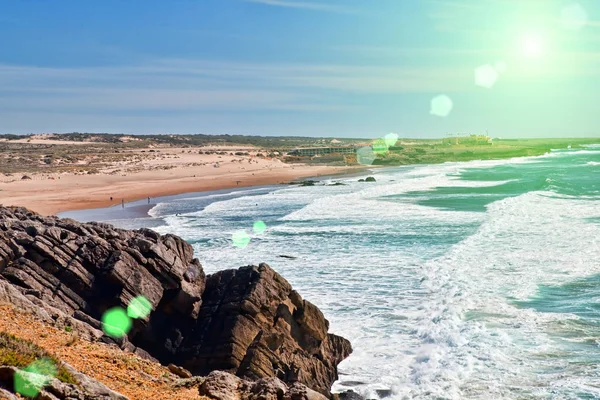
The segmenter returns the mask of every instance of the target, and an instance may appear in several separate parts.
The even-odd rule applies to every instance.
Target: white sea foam
[[[596,201],[548,192],[531,192],[490,203],[484,212],[447,210],[416,204],[437,187],[480,187],[501,185],[511,181],[465,181],[457,178],[466,170],[514,163],[555,162],[555,157],[445,164],[374,171],[376,183],[357,183],[357,178],[345,179],[347,186],[289,187],[270,194],[223,199],[184,215],[163,217],[168,225],[158,230],[179,234],[192,241],[206,272],[265,261],[285,276],[304,297],[319,306],[331,322],[331,331],[351,339],[355,352],[340,365],[340,380],[334,390],[354,389],[369,397],[376,397],[376,389],[392,389],[392,398],[424,399],[565,398],[583,388],[588,393],[597,393],[600,381],[584,364],[570,363],[559,356],[566,352],[550,334],[578,317],[569,314],[543,313],[516,305],[536,293],[540,284],[557,285],[599,272],[600,225],[587,221],[599,215]],[[229,243],[232,231],[245,228],[253,238],[247,249],[233,249]],[[268,228],[262,235],[251,233],[252,220],[265,219]],[[410,192],[424,192],[417,197],[402,197]],[[293,256],[297,259],[282,259],[278,255]]]

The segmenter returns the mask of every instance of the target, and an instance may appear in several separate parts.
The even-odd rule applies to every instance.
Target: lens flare
[[[232,241],[234,246],[240,248],[245,248],[249,243],[251,239],[249,235],[245,231],[241,230],[241,231],[234,232],[232,235]]]
[[[53,362],[48,359],[41,359],[34,362],[22,370],[17,372],[14,377],[14,387],[16,392],[26,397],[35,398],[43,387],[49,383],[56,375],[57,369]]]
[[[139,318],[143,319],[147,317],[152,310],[152,305],[150,301],[145,297],[140,295],[132,299],[129,304],[127,308],[127,316],[134,319],[139,319]]]
[[[128,333],[132,326],[132,321],[125,310],[120,307],[115,307],[105,312],[102,317],[102,328],[105,334],[112,337],[117,338],[123,337]]]
[[[498,79],[499,75],[498,71],[491,64],[486,64],[475,69],[475,85],[486,88],[492,88]]]
[[[388,146],[385,139],[376,139],[372,144],[372,149],[375,154],[383,154],[387,153],[388,149]]]
[[[253,225],[253,229],[254,233],[259,234],[263,233],[267,228],[266,224],[262,221],[255,221]]]
[[[376,159],[376,155],[373,151],[373,149],[369,146],[363,146],[365,147],[360,147],[357,151],[357,161],[359,164],[366,165],[372,165],[375,159]]]
[[[387,146],[390,147],[394,146],[398,140],[399,139],[399,135],[395,133],[390,133],[386,135],[384,139]]]
[[[453,108],[453,103],[451,99],[446,95],[441,95],[434,97],[431,101],[431,105],[430,114],[435,115],[441,117],[447,117],[450,113]]]
[[[544,49],[544,42],[539,34],[529,34],[522,39],[521,48],[523,55],[527,57],[534,58],[540,57],[543,53]]]

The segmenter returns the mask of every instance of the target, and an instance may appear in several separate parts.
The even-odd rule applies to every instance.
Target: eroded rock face
[[[243,267],[237,270],[227,270],[208,276],[202,305],[195,330],[183,341],[178,361],[195,374],[206,374],[214,370],[224,370],[252,380],[268,377],[276,377],[288,383],[299,382],[326,395],[330,394],[331,385],[337,378],[337,365],[351,353],[351,344],[345,339],[328,333],[329,323],[317,307],[302,298],[287,281],[265,264]]]
[[[173,344],[180,335],[177,327],[193,323],[197,317],[204,288],[205,276],[199,261],[193,257],[193,249],[188,243],[173,235],[160,235],[148,229],[133,231],[117,229],[108,224],[94,223],[82,224],[72,220],[41,216],[25,209],[0,207],[0,276],[10,282],[29,298],[41,307],[45,304],[96,329],[101,329],[101,316],[107,309],[117,306],[125,308],[133,297],[143,295],[151,302],[153,311],[149,318],[136,320],[127,340],[118,342],[134,352],[137,345],[159,358],[167,358],[175,352]]]
[[[289,386],[285,385],[282,381],[275,377],[267,378],[263,378],[256,381],[249,381],[245,380],[223,371],[214,371],[209,374],[199,388],[199,394],[214,400],[327,400],[327,397],[310,389],[301,383],[297,382]]]
[[[318,308],[301,297],[286,280],[265,264],[224,271],[206,277],[189,244],[174,235],[161,235],[148,229],[132,231],[117,229],[110,225],[98,223],[83,224],[72,220],[41,216],[25,209],[0,207],[0,301],[7,301],[22,309],[30,311],[46,322],[72,327],[89,339],[118,343],[121,348],[147,358],[155,358],[167,365],[181,366],[182,376],[187,369],[195,375],[208,375],[211,371],[224,370],[250,381],[266,378],[278,379],[288,384],[287,395],[296,398],[313,397],[314,392],[301,389],[306,386],[328,397],[332,383],[337,379],[337,365],[352,352],[350,343],[344,338],[328,333],[329,323]],[[117,306],[126,308],[132,297],[143,295],[150,301],[153,310],[147,318],[136,320],[128,337],[117,340],[105,336],[102,331],[101,316],[108,309]],[[280,394],[266,390],[265,398],[280,398]]]

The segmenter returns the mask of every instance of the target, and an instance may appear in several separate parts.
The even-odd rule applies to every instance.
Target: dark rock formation
[[[265,264],[258,266],[251,266],[219,272],[208,277],[196,328],[184,340],[178,357],[184,366],[196,374],[206,374],[214,370],[224,370],[249,379],[258,379],[264,377],[276,377],[288,383],[298,381],[328,396],[331,385],[337,378],[337,365],[352,352],[350,343],[341,337],[328,333],[329,323],[317,307],[302,298],[287,281]]]
[[[373,177],[367,177],[365,180],[365,182],[376,182],[376,179]]]
[[[180,335],[178,328],[194,322],[200,308],[205,279],[204,273],[198,260],[193,258],[193,249],[188,243],[173,235],[160,235],[148,229],[129,231],[117,229],[110,225],[97,223],[81,224],[73,220],[40,216],[25,209],[0,207],[0,276],[17,286],[26,295],[41,306],[46,304],[96,329],[101,329],[100,321],[103,313],[110,308],[117,306],[126,308],[132,298],[143,294],[150,302],[154,311],[148,318],[136,320],[129,336],[130,341],[151,352],[154,357],[163,358],[174,353],[173,343]],[[135,347],[125,341],[118,341],[121,346],[135,352]],[[113,341],[106,336],[105,341]]]
[[[189,244],[174,235],[160,235],[148,229],[133,231],[117,229],[108,224],[94,223],[82,224],[72,220],[41,216],[22,208],[0,207],[0,301],[7,301],[47,322],[70,327],[89,339],[115,343],[125,350],[186,368],[196,375],[205,375],[215,370],[224,370],[251,380],[275,377],[291,385],[287,393],[299,382],[329,397],[331,384],[337,379],[337,365],[351,353],[350,342],[328,332],[328,322],[318,308],[300,296],[287,281],[265,264],[224,271],[206,277]],[[151,302],[152,311],[148,317],[136,320],[127,338],[116,339],[103,335],[101,317],[105,311],[116,306],[126,308],[131,299],[141,294]],[[181,369],[181,376],[188,375]]]

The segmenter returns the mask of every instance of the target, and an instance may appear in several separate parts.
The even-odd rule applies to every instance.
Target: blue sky
[[[489,131],[490,135],[504,137],[599,136],[600,114],[597,110],[600,89],[600,4],[591,0],[574,2],[553,0],[194,0],[66,1],[0,0],[0,133],[61,132],[190,133],[327,136],[377,138],[393,131],[403,137],[442,137],[448,133]],[[431,114],[431,100],[441,94],[451,99],[453,107],[446,116]],[[497,76],[493,86],[475,84],[475,70],[487,64]],[[538,46],[540,52],[524,50],[528,40]]]

